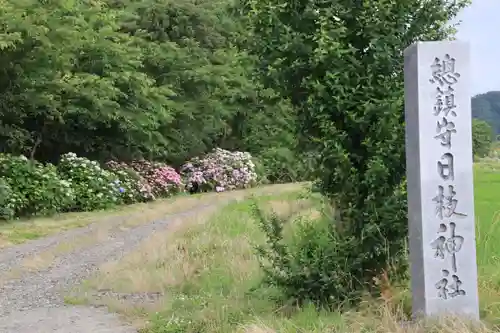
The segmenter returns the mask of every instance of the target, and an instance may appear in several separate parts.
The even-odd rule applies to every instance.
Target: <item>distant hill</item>
[[[472,117],[486,121],[492,126],[495,135],[500,135],[500,91],[491,91],[486,93],[477,95],[472,98]]]

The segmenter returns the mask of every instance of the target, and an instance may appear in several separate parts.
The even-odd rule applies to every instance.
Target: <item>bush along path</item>
[[[251,154],[244,152],[233,152],[218,148],[203,156],[194,158],[182,165],[180,173],[164,163],[144,160],[134,160],[128,163],[112,160],[103,164],[72,153],[63,154],[57,165],[41,163],[21,155],[17,156],[0,153],[0,219],[10,220],[17,218],[36,216],[49,216],[55,213],[68,212],[85,212],[142,202],[148,202],[170,197],[180,193],[219,192],[249,188],[257,185],[259,179]]]
[[[298,188],[288,185],[276,185],[247,190],[221,194],[204,196],[196,208],[169,215],[161,219],[140,224],[128,229],[120,228],[128,218],[109,219],[80,229],[71,230],[48,238],[33,241],[3,250],[0,254],[0,333],[62,332],[83,333],[103,333],[107,332],[120,333],[137,332],[135,328],[126,324],[115,315],[109,313],[102,308],[69,305],[65,304],[65,297],[76,286],[97,271],[99,266],[109,261],[115,261],[135,249],[140,242],[146,240],[154,233],[175,225],[192,216],[201,214],[205,216],[214,212],[234,200],[240,200],[251,194],[257,195],[284,192]],[[28,256],[39,255],[65,242],[73,243],[103,224],[110,224],[109,232],[105,239],[54,255],[45,266],[15,275],[11,273],[21,268],[23,262]]]

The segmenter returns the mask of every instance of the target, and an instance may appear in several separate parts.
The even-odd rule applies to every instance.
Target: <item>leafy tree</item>
[[[245,71],[245,67],[240,64],[238,50],[232,48],[225,32],[223,21],[217,16],[218,12],[209,6],[207,2],[202,2],[197,7],[194,1],[186,0],[179,1],[157,0],[131,1],[127,4],[127,11],[130,15],[121,21],[121,31],[138,38],[140,46],[144,53],[144,70],[160,84],[168,86],[173,90],[172,104],[173,120],[161,124],[160,132],[164,135],[168,143],[163,152],[158,151],[156,154],[168,159],[175,164],[179,164],[188,158],[212,149],[230,130],[228,123],[236,111],[239,97],[249,84]]]
[[[336,207],[339,217],[332,232],[340,233],[339,241],[345,242],[342,247],[349,256],[345,258],[349,265],[338,265],[338,271],[323,271],[318,279],[308,279],[294,286],[303,293],[289,295],[300,299],[314,298],[314,294],[307,293],[317,281],[333,286],[346,283],[345,276],[350,276],[349,291],[339,298],[337,292],[323,298],[337,303],[358,295],[358,291],[367,287],[373,291],[374,279],[392,264],[401,269],[406,267],[402,259],[407,233],[405,174],[403,90],[403,50],[416,40],[441,40],[449,38],[454,30],[447,24],[468,1],[427,0],[331,1],[245,0],[242,7],[250,22],[250,39],[254,51],[262,61],[260,68],[266,84],[275,88],[297,108],[303,144],[313,150],[318,162],[316,170],[321,191]],[[281,276],[275,284],[284,284]]]
[[[480,94],[472,98],[472,116],[475,118],[486,121],[491,125],[493,130],[495,134],[500,134],[500,91],[491,91],[484,94]]]
[[[4,23],[0,31],[0,59],[4,68],[0,76],[0,150],[26,154],[44,160],[56,160],[61,153],[71,151],[93,157],[105,157],[112,154],[127,157],[147,152],[149,147],[161,144],[163,137],[158,134],[159,124],[169,121],[172,117],[169,110],[171,90],[141,71],[143,52],[129,35],[119,32],[116,19],[119,13],[111,10],[104,3],[97,1],[91,2],[58,0],[36,1],[25,0],[21,1],[3,1],[0,16]]]
[[[291,180],[306,173],[296,171],[303,167],[296,149],[296,110],[288,100],[262,84],[260,76],[255,75],[260,60],[246,51],[247,45],[243,34],[246,28],[244,21],[231,9],[229,1],[171,0],[98,0],[94,1],[46,0],[7,0],[2,3],[0,15],[4,23],[0,29],[0,59],[4,67],[0,77],[0,152],[23,154],[42,161],[56,162],[60,155],[70,151],[92,159],[105,160],[112,157],[124,160],[141,157],[168,162],[176,166],[196,155],[204,154],[216,147],[249,151],[264,164],[271,180]],[[288,178],[282,174],[297,175]]]
[[[477,119],[472,119],[472,130],[473,152],[474,156],[480,157],[484,157],[488,155],[490,151],[491,146],[493,137],[493,131],[491,126],[485,121]]]
[[[129,15],[121,23],[122,31],[139,38],[145,54],[145,69],[150,76],[156,77],[159,83],[169,86],[175,95],[172,99],[173,122],[163,123],[161,131],[168,141],[162,157],[177,165],[194,156],[207,152],[217,146],[228,149],[246,150],[261,158],[268,169],[272,169],[270,177],[279,178],[276,174],[282,172],[273,168],[277,155],[276,150],[286,151],[287,156],[294,159],[288,163],[290,169],[296,165],[295,146],[296,140],[294,135],[296,118],[295,111],[288,102],[275,93],[273,89],[263,87],[259,77],[254,76],[257,60],[245,52],[245,44],[240,37],[244,28],[238,21],[237,17],[224,2],[184,0],[179,1],[163,0],[143,1],[129,1],[126,5]]]

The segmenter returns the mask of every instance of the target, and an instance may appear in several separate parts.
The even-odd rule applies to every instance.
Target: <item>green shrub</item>
[[[405,249],[407,233],[407,206],[405,189],[405,139],[403,50],[416,40],[445,40],[453,36],[453,29],[447,23],[468,4],[468,0],[452,1],[385,1],[381,2],[331,1],[325,4],[313,1],[293,2],[282,0],[245,0],[241,7],[249,22],[249,39],[253,50],[265,65],[260,67],[262,76],[286,98],[290,99],[299,117],[297,132],[302,146],[313,152],[318,161],[313,166],[314,175],[319,178],[318,188],[334,204],[338,213],[338,243],[332,243],[332,253],[346,245],[353,253],[339,252],[359,271],[353,271],[348,267],[336,267],[344,270],[343,277],[352,279],[347,286],[359,286],[361,290],[375,290],[374,282],[387,268],[388,263],[395,259],[402,271],[406,269],[403,253]],[[302,283],[297,283],[297,293],[305,293]],[[330,283],[318,277],[317,284]],[[419,19],[411,18],[416,11]],[[319,294],[311,294],[312,299]]]
[[[290,240],[284,237],[284,224],[290,223],[274,214],[268,216],[254,205],[254,213],[260,222],[260,226],[266,235],[267,243],[257,248],[261,266],[265,274],[264,283],[270,286],[277,287],[281,292],[286,302],[292,301],[301,304],[309,301],[319,306],[340,306],[351,301],[359,299],[362,292],[362,282],[354,278],[362,270],[361,261],[356,256],[356,248],[360,243],[353,238],[344,238],[338,233],[332,220],[326,217],[313,221],[300,218],[291,222],[294,228],[293,236]]]
[[[147,202],[155,199],[152,187],[145,178],[140,175],[140,173],[131,166],[125,163],[111,160],[106,163],[106,167],[115,174],[122,183],[122,187],[126,190],[121,193],[124,203],[141,202]]]
[[[366,262],[370,256],[367,249],[362,247],[365,240],[349,234],[347,226],[339,222],[335,209],[329,204],[327,198],[323,197],[320,204],[323,209],[320,219],[309,219],[300,217],[290,221],[275,214],[267,214],[254,204],[253,213],[266,237],[266,244],[257,248],[260,264],[265,274],[264,283],[279,289],[287,302],[292,301],[301,304],[305,302],[311,302],[321,307],[337,308],[342,306],[355,304],[367,293],[377,294],[380,290],[373,279],[372,289],[367,289],[367,277],[374,278],[373,272],[369,271]],[[406,250],[402,252],[385,262],[383,266],[393,282],[406,281],[408,277],[405,268],[407,264]],[[389,241],[385,240],[371,249],[375,251],[381,251],[390,247]],[[301,197],[310,197],[315,194],[310,190]],[[406,244],[398,245],[406,249]],[[405,238],[400,241],[405,242]]]
[[[477,119],[472,119],[472,132],[473,154],[476,157],[483,157],[487,156],[490,152],[492,146],[493,136],[493,130],[491,126],[485,121]]]
[[[252,162],[254,163],[255,167],[255,171],[258,176],[257,177],[256,183],[257,185],[261,185],[270,184],[271,183],[269,179],[268,178],[268,174],[267,169],[262,159],[258,156],[257,157],[253,157]]]
[[[312,159],[307,156],[301,156],[289,148],[283,147],[273,147],[262,152],[258,157],[259,161],[263,167],[263,176],[271,183],[285,183],[310,180],[311,176],[310,172]]]
[[[125,190],[122,186],[121,182],[115,174],[102,168],[96,161],[91,161],[86,158],[80,157],[73,153],[68,153],[61,156],[61,159],[58,165],[58,170],[61,177],[71,183],[75,193],[75,198],[74,203],[71,209],[77,211],[89,211],[108,208],[123,202],[122,194]]]
[[[12,219],[15,215],[15,203],[12,189],[4,178],[0,178],[0,219]]]
[[[74,198],[74,193],[69,182],[61,179],[58,174],[56,167],[50,164],[44,165],[38,162],[29,160],[23,156],[2,155],[0,158],[0,176],[7,186],[2,190],[9,195],[8,204],[7,217],[16,217],[38,215],[46,215],[63,211],[72,205]]]

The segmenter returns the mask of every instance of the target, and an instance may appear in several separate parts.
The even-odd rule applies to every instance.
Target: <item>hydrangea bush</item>
[[[247,188],[253,186],[257,181],[257,175],[255,165],[252,160],[252,156],[247,152],[233,152],[219,148],[216,148],[210,153],[201,158],[194,158],[182,166],[181,173],[185,179],[187,190],[191,192],[200,192],[215,191],[219,192],[231,190]]]
[[[73,203],[75,198],[75,194],[69,182],[60,178],[54,165],[50,164],[45,165],[35,161],[29,160],[24,156],[0,155],[0,178],[2,182],[0,192],[2,204],[2,215],[6,218],[10,218],[23,216],[46,215],[67,210]]]
[[[75,201],[72,210],[85,211],[89,211],[99,209],[104,209],[123,202],[123,198],[129,194],[132,190],[127,184],[123,184],[118,177],[113,172],[103,169],[98,162],[88,160],[87,158],[79,157],[74,153],[70,152],[61,156],[61,159],[58,165],[58,170],[62,178],[70,182],[75,192]]]
[[[96,162],[70,152],[61,156],[58,166],[32,161],[23,156],[15,156],[0,154],[0,219],[9,219],[17,217],[35,215],[44,215],[67,211],[88,211],[107,208],[119,204],[128,204],[153,200],[159,197],[167,197],[186,190],[193,192],[222,191],[245,188],[255,185],[257,180],[256,168],[249,153],[228,151],[221,149],[216,149],[202,158],[194,158],[182,167],[182,177],[175,169],[163,163],[140,160],[136,160],[129,164],[113,160],[107,162],[103,168]]]
[[[0,177],[0,219],[11,219],[15,217],[15,202],[12,189],[6,179]]]
[[[124,199],[125,203],[140,202],[145,202],[150,201],[155,199],[155,195],[153,193],[153,189],[146,179],[139,174],[139,173],[126,163],[111,160],[106,163],[107,168],[115,173],[122,183],[125,186],[130,189],[129,193]]]
[[[177,193],[183,190],[184,186],[182,182],[181,177],[175,170],[174,168],[162,163],[143,160],[136,160],[131,163],[131,167],[141,175],[147,182],[151,188],[153,194],[158,197],[167,197]]]

